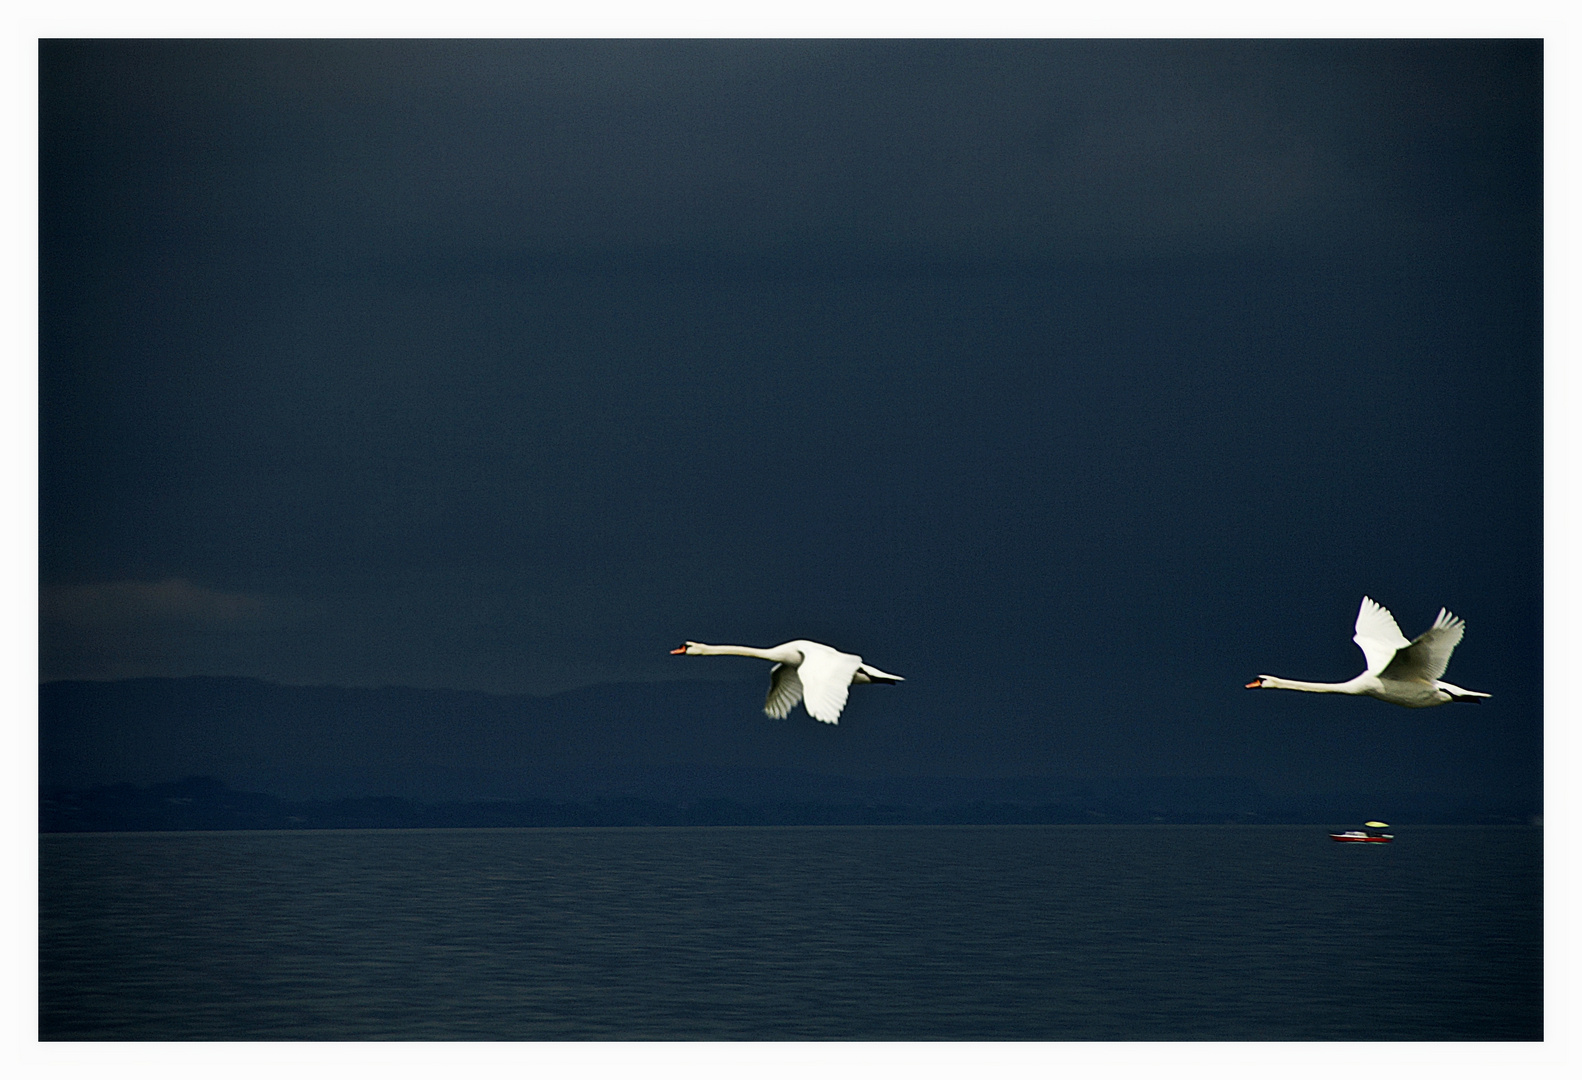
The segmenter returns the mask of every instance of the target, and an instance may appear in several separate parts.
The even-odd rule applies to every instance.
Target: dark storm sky
[[[1534,42],[143,43],[41,45],[41,677],[239,674],[297,683],[394,684],[544,693],[598,681],[758,677],[753,661],[670,658],[681,639],[766,645],[801,635],[829,642],[906,676],[907,706],[981,725],[987,748],[1005,731],[1042,730],[1090,767],[1230,771],[1249,740],[1294,769],[1314,742],[1398,729],[1433,736],[1422,769],[1534,789],[1538,783],[1541,596],[1541,48]],[[1496,695],[1488,705],[1411,712],[1368,701],[1241,690],[1255,673],[1338,681],[1362,668],[1351,625],[1364,592],[1390,607],[1411,637],[1445,604],[1470,623],[1447,678]],[[842,725],[863,721],[859,691]]]

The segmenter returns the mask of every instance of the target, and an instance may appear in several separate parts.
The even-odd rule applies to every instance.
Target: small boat
[[[1365,830],[1351,830],[1343,832],[1329,834],[1332,841],[1346,843],[1389,843],[1393,841],[1393,834],[1376,831],[1388,828],[1386,823],[1375,821],[1365,822]]]

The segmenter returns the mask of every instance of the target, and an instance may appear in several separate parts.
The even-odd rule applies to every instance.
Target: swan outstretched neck
[[[793,642],[770,649],[762,649],[746,646],[724,645],[709,645],[689,641],[682,646],[670,651],[672,655],[731,655],[744,656],[786,663],[794,654],[790,649],[797,643]],[[798,657],[794,662],[801,663]]]
[[[767,649],[732,645],[711,645],[689,641],[671,651],[672,655],[731,655],[752,657],[773,662],[770,687],[764,707],[765,714],[782,720],[800,700],[814,719],[833,724],[837,723],[846,702],[850,685],[857,683],[897,683],[905,680],[863,662],[860,656],[845,653],[823,644],[799,639]]]
[[[1453,651],[1465,632],[1465,623],[1442,607],[1433,625],[1415,640],[1408,643],[1389,611],[1365,595],[1356,620],[1354,640],[1365,655],[1366,671],[1343,683],[1303,682],[1263,674],[1247,684],[1247,688],[1271,688],[1368,696],[1407,707],[1428,707],[1455,701],[1479,701],[1492,695],[1460,688],[1441,679]]]
[[[1281,679],[1273,676],[1260,676],[1255,680],[1247,684],[1247,688],[1273,688],[1325,693],[1357,693],[1362,692],[1353,688],[1354,680],[1342,683],[1331,683]]]

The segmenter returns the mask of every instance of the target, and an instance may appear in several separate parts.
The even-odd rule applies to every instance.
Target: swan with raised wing
[[[816,719],[831,724],[836,724],[847,701],[849,686],[859,683],[899,683],[902,677],[887,673],[863,662],[861,656],[845,653],[826,645],[798,639],[767,649],[729,645],[710,645],[689,641],[670,652],[674,655],[731,655],[752,657],[772,661],[771,682],[764,708],[766,715],[783,720],[800,700],[807,712]]]
[[[1442,607],[1433,625],[1415,640],[1408,643],[1390,612],[1365,595],[1356,619],[1354,640],[1365,654],[1366,670],[1346,683],[1304,682],[1260,674],[1247,688],[1273,688],[1370,696],[1383,701],[1414,708],[1434,706],[1452,702],[1476,702],[1493,695],[1465,689],[1442,680],[1453,650],[1462,638],[1466,623]]]

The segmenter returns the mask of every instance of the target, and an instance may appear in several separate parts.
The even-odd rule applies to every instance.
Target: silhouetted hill
[[[839,726],[767,719],[757,712],[760,681],[601,685],[546,698],[403,688],[290,687],[238,677],[49,683],[40,688],[40,785],[47,828],[211,828],[445,824],[652,824],[869,822],[1308,821],[1354,822],[1359,813],[1431,820],[1525,820],[1535,809],[1486,806],[1424,793],[1371,797],[1362,811],[1353,797],[1278,803],[1249,779],[1216,777],[1093,778],[1035,774],[1040,762],[1030,759],[1026,776],[972,775],[967,725],[908,716],[884,693],[862,694],[860,715]]]
[[[43,787],[79,789],[117,783],[147,784],[196,775],[215,776],[234,787],[271,792],[287,798],[340,798],[377,794],[429,800],[493,798],[566,798],[637,793],[667,797],[701,792],[722,797],[812,792],[837,795],[845,778],[894,775],[916,733],[891,722],[883,728],[771,722],[758,712],[761,684],[691,682],[603,685],[545,698],[403,688],[358,689],[284,686],[235,677],[49,683],[40,688],[40,776]]]

